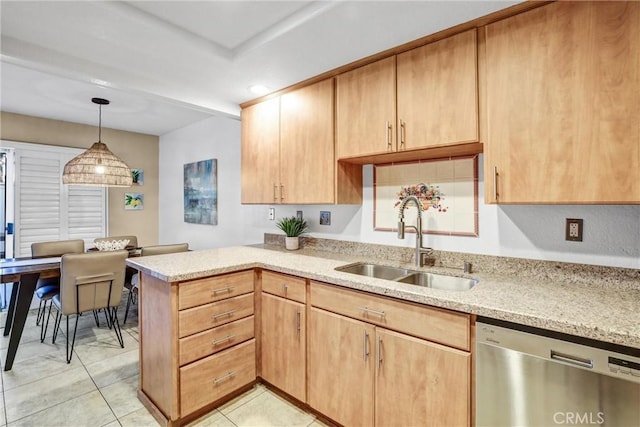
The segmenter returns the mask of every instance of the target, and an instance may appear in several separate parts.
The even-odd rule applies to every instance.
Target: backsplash
[[[462,271],[464,262],[471,262],[473,273],[483,273],[547,281],[564,282],[587,285],[614,286],[624,289],[640,289],[640,269],[623,268],[560,262],[453,252],[434,250],[435,268],[454,268]],[[300,254],[304,254],[305,250],[326,252],[365,258],[373,261],[384,260],[406,264],[413,264],[414,248],[410,247],[402,247],[347,241],[310,237],[300,237]],[[264,233],[264,245],[284,246],[284,235]]]

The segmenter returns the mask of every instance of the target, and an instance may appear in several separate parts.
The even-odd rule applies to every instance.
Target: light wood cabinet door
[[[470,370],[470,355],[471,354],[377,327],[376,332],[375,426],[383,427],[420,425],[421,426],[470,426],[470,389],[471,385]]]
[[[334,102],[333,78],[284,94],[281,98],[280,130],[280,169],[281,187],[280,202],[291,204],[334,203]]]
[[[276,98],[247,107],[243,109],[241,115],[242,148],[241,153],[241,197],[242,203],[277,203],[280,199],[280,175],[279,171],[280,135],[279,119],[280,99]]]
[[[309,366],[309,406],[344,426],[373,426],[374,376],[374,353],[373,349],[374,327],[365,323],[311,307],[308,326],[309,342],[308,348]],[[396,401],[399,396],[395,396],[392,401]]]
[[[491,203],[640,203],[640,61],[640,2],[555,2],[486,26],[486,79],[487,131],[485,173],[486,202]]]
[[[478,99],[477,76],[477,51],[476,30],[473,29],[433,43],[397,55],[397,82],[398,150],[407,150],[478,141]]]
[[[336,84],[337,99],[336,106],[336,146],[338,159],[397,151],[395,134],[396,102],[396,58],[393,56],[356,69],[337,76]]]
[[[262,293],[261,349],[261,361],[262,377],[269,382],[302,402],[306,402],[306,338],[305,305],[268,294]]]

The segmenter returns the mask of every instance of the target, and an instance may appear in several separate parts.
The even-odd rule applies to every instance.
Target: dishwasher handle
[[[593,367],[593,360],[584,358],[555,351],[556,350],[550,350],[550,357],[551,359],[570,364],[585,368],[592,369]]]

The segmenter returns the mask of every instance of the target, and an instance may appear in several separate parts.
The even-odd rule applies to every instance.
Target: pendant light
[[[99,105],[99,139],[88,150],[72,159],[65,165],[62,178],[64,184],[85,185],[116,187],[128,187],[132,185],[132,178],[131,169],[108,149],[107,145],[101,142],[101,111],[102,105],[108,105],[110,101],[100,98],[92,98],[92,102]]]

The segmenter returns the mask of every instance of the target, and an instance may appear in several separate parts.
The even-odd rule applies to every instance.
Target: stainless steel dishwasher
[[[594,425],[624,427],[640,427],[640,349],[621,346],[490,319],[478,318],[476,325],[476,426],[549,426]]]

